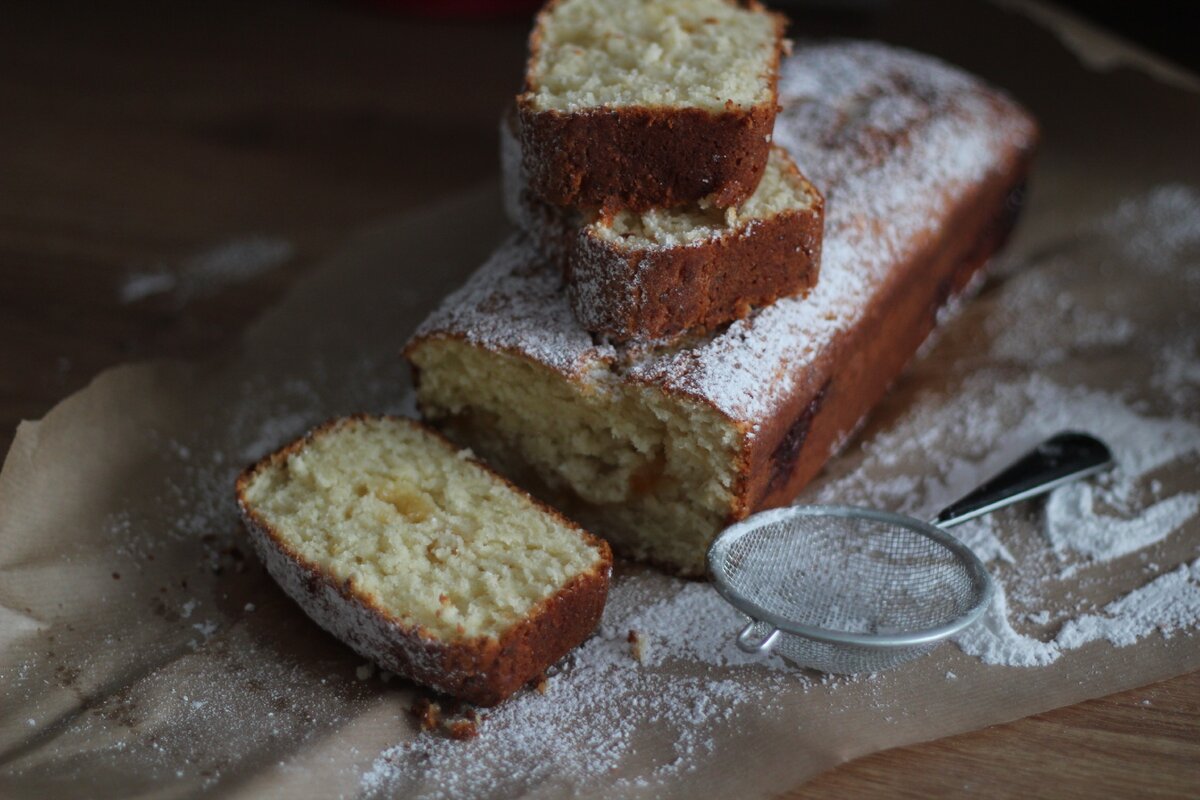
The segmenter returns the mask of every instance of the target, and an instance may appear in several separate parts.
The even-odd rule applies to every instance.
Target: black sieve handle
[[[1044,441],[1003,471],[958,501],[944,509],[934,518],[933,523],[944,529],[1008,505],[1040,495],[1069,482],[1106,470],[1113,462],[1110,450],[1103,442],[1087,434],[1076,432],[1061,432]]]

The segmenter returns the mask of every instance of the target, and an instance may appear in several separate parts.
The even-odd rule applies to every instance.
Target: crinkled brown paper
[[[238,352],[212,363],[143,363],[107,371],[40,421],[22,424],[0,478],[0,794],[6,797],[330,796],[448,789],[401,749],[364,784],[361,779],[385,749],[412,740],[411,689],[400,680],[358,679],[362,660],[320,631],[273,585],[249,552],[232,510],[232,478],[239,467],[326,416],[361,410],[403,410],[408,377],[396,354],[416,322],[483,259],[505,230],[492,187],[371,228],[352,240],[252,328]],[[1198,256],[1194,237],[1163,250],[1119,248],[1093,220],[1169,181],[1200,192],[1194,134],[1200,127],[1197,96],[1126,69],[1102,75],[1084,69],[1042,33],[1007,20],[1005,30],[1025,30],[1019,56],[981,60],[987,77],[1014,90],[1044,121],[1046,138],[1023,228],[979,298],[947,326],[829,472],[845,476],[915,412],[952,404],[957,387],[994,375],[1018,382],[1034,372],[1051,386],[1110,390],[1144,415],[1200,421],[1200,409],[1167,398],[1157,366],[1164,347],[1195,355]],[[1155,633],[1126,648],[1095,642],[1040,668],[988,666],[947,644],[927,659],[867,680],[787,683],[763,666],[715,667],[677,658],[645,667],[660,678],[737,680],[767,702],[728,703],[731,714],[702,713],[701,751],[679,754],[673,735],[656,737],[649,722],[636,747],[591,753],[598,764],[575,789],[593,793],[763,796],[795,785],[820,771],[864,753],[968,731],[1200,668],[1200,637],[1185,632],[1166,639]],[[1006,356],[996,338],[1036,320],[1012,316],[1011,293],[1040,285],[1056,300],[1031,306],[1030,315],[1103,313],[1135,320],[1135,335],[1072,340],[1072,325],[1048,328],[1046,363]],[[549,794],[582,780],[576,771],[556,769],[552,748],[539,765],[502,760],[452,787],[454,794]],[[968,484],[1029,442],[1001,436],[984,455],[933,425],[933,440],[891,469],[890,477],[929,472],[937,462],[966,464]],[[1147,582],[1146,560],[1135,554],[1091,571],[1090,593],[1102,604]],[[1197,557],[1200,523],[1194,516],[1150,554],[1161,572]],[[1017,554],[1044,549],[1035,506],[1003,517],[1004,539]],[[1195,454],[1154,473],[1161,491],[1197,490]],[[579,708],[555,721],[529,719],[538,731],[602,725],[595,709]],[[551,680],[546,702],[569,697],[570,668]],[[651,718],[657,697],[647,697],[629,714]],[[927,512],[953,496],[912,499]],[[1154,232],[1153,205],[1142,205],[1142,223]],[[487,758],[462,750],[477,772]],[[482,738],[459,747],[488,748],[486,721]],[[662,597],[680,589],[665,579],[658,584]]]

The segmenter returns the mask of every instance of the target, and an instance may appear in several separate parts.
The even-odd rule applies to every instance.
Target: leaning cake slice
[[[740,203],[752,193],[765,169],[775,114],[778,63],[783,46],[784,19],[751,0],[551,0],[540,13],[531,36],[524,90],[517,96],[525,156],[533,191],[549,204],[609,209],[667,207],[706,199],[720,209]]]
[[[523,493],[438,435],[407,419],[358,416],[331,421],[245,470],[236,485],[238,503],[256,549],[273,578],[316,622],[365,657],[416,682],[481,705],[494,705],[536,677],[588,636],[598,623],[605,602],[611,568],[609,546]]]
[[[527,231],[546,257],[564,267],[569,302],[581,327],[617,342],[674,338],[683,332],[702,333],[746,315],[751,309],[809,291],[818,279],[824,218],[824,201],[820,192],[802,175],[784,149],[773,146],[764,175],[752,195],[740,206],[721,209],[695,203],[671,209],[627,210],[608,215],[560,208],[541,202],[528,188],[511,115],[501,124],[501,156],[506,212],[512,221]]]

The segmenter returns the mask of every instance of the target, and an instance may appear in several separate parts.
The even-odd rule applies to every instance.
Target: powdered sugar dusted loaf
[[[526,239],[516,236],[424,322],[405,351],[417,370],[419,404],[429,419],[614,542],[620,551],[691,574],[702,574],[707,544],[722,527],[756,509],[787,503],[817,473],[835,447],[877,402],[934,326],[938,311],[1002,243],[1015,218],[1037,131],[1029,115],[1001,93],[932,58],[869,42],[806,47],[782,64],[776,139],[827,198],[821,281],[806,299],[783,299],[712,335],[666,346],[616,346],[590,335],[575,321],[557,272]]]
[[[722,209],[695,203],[668,209],[626,210],[607,215],[546,204],[528,188],[514,116],[508,114],[501,124],[501,170],[506,213],[532,237],[545,257],[563,264],[569,301],[579,323],[586,329],[618,341],[670,338],[684,332],[701,333],[746,315],[751,309],[811,289],[818,279],[825,202],[819,191],[801,174],[783,148],[773,147],[763,177],[750,197],[739,206]]]

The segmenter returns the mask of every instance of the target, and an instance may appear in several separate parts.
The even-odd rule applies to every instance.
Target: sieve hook
[[[736,644],[744,652],[754,654],[769,651],[781,634],[779,628],[771,627],[769,633],[754,640],[754,630],[760,623],[753,619],[742,630],[737,637]]]

